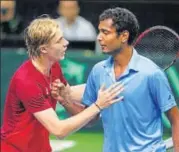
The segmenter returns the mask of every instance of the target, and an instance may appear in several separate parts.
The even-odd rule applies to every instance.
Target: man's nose
[[[101,36],[100,32],[97,36],[97,40],[100,41],[101,41]]]

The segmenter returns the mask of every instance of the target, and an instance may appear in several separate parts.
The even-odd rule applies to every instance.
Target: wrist
[[[95,109],[95,113],[97,114],[101,112],[100,111],[98,107],[93,103],[90,107],[94,109]]]
[[[179,150],[179,146],[174,146],[174,151],[178,152]]]
[[[99,103],[94,102],[94,104],[98,109],[100,113],[102,109],[101,108],[98,104]]]
[[[69,102],[66,100],[61,98],[59,100],[58,98],[58,102],[63,106],[66,106]]]
[[[172,152],[178,152],[179,151],[179,147],[178,146],[174,146],[173,150],[175,150]]]

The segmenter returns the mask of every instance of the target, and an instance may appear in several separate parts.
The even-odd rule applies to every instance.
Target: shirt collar
[[[139,59],[140,61],[140,56],[134,48],[133,49],[133,53],[128,65],[128,70],[140,71],[138,70],[140,70],[138,65]],[[113,64],[113,58],[111,55],[109,58],[104,61],[103,66],[106,68],[112,68]]]

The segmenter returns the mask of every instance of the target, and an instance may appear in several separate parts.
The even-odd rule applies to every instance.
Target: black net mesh
[[[176,58],[177,53],[179,50],[179,37],[177,33],[170,29],[166,27],[162,26],[156,26],[147,30],[140,35],[137,40],[135,45],[135,49],[139,52],[138,53],[152,60],[159,66],[164,69],[165,68]]]

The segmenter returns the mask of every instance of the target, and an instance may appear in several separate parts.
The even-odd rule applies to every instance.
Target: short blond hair
[[[50,42],[56,34],[59,29],[59,26],[54,19],[51,18],[47,15],[43,15],[38,18],[33,20],[30,24],[25,30],[24,35],[24,37],[28,52],[29,56],[33,58],[34,57],[39,57],[40,55],[40,46],[45,44],[49,44]]]

